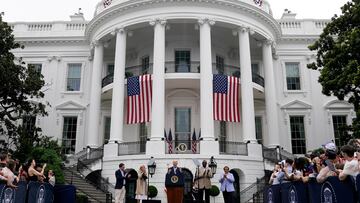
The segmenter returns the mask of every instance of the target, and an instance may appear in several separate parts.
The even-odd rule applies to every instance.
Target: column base
[[[203,155],[219,155],[219,145],[218,141],[213,141],[204,140],[200,141],[200,154]]]
[[[158,155],[164,155],[165,153],[165,141],[159,140],[151,140],[146,142],[146,155],[151,155],[149,156]]]
[[[248,152],[248,156],[254,157],[258,157],[262,159],[263,157],[262,149],[262,145],[258,144],[249,143],[248,145],[247,143]]]
[[[115,143],[110,143],[109,141],[109,143],[104,145],[104,154],[103,156],[107,158],[110,157],[117,157],[118,155],[118,148],[119,148],[117,143],[113,142]]]

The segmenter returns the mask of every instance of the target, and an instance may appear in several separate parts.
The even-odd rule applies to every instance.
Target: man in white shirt
[[[342,147],[341,150],[342,155],[346,161],[344,166],[343,170],[338,170],[339,172],[339,179],[341,180],[345,180],[347,176],[352,176],[355,180],[356,178],[356,177],[359,173],[359,164],[357,159],[355,157],[354,159],[355,148],[352,146],[350,145],[346,145]]]

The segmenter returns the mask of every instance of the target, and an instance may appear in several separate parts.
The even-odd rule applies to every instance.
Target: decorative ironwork
[[[250,185],[244,189],[240,192],[240,197],[241,201],[239,202],[263,202],[259,200],[262,199],[262,194],[264,190],[266,184],[265,180],[265,177],[256,180],[256,182]]]

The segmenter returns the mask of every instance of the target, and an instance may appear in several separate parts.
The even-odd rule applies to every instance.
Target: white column
[[[238,33],[239,35],[239,43],[241,78],[241,92],[242,114],[242,122],[243,138],[245,142],[256,143],[255,124],[255,119],[254,106],[252,77],[251,62],[250,50],[249,33],[249,28],[240,28]]]
[[[152,102],[151,125],[151,134],[150,141],[147,142],[146,153],[151,155],[156,154],[165,154],[165,145],[163,139],[164,135],[165,111],[165,78],[164,80],[165,72],[165,32],[166,20],[155,20],[150,22],[150,25],[154,26],[154,39],[153,62],[153,89]]]
[[[94,48],[94,57],[92,69],[92,78],[91,83],[90,102],[89,112],[88,135],[87,146],[91,147],[95,147],[99,146],[99,133],[100,119],[101,85],[101,71],[103,67],[103,56],[104,48],[102,43],[98,41],[93,42]]]
[[[123,132],[124,120],[123,122],[124,114],[124,99],[125,83],[125,79],[126,47],[126,34],[125,30],[121,28],[121,29],[115,31],[116,35],[116,40],[115,55],[113,85],[112,99],[111,118],[110,138],[109,143],[119,142],[123,142]]]
[[[263,60],[265,76],[265,93],[266,111],[266,115],[268,130],[268,146],[273,147],[278,146],[280,143],[279,133],[278,128],[279,128],[278,123],[277,109],[276,98],[276,93],[273,68],[272,51],[272,41],[266,40],[262,46]]]
[[[197,22],[199,22],[200,30],[200,118],[201,132],[201,136],[203,140],[200,143],[200,150],[201,155],[218,153],[219,149],[218,142],[215,142],[214,128],[213,111],[213,86],[212,81],[213,77],[212,70],[212,60],[211,37],[211,26],[215,24],[215,22],[211,20],[207,19],[201,19]]]

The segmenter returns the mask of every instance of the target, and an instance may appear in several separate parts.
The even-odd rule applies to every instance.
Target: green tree
[[[35,68],[29,67],[25,67],[25,63],[20,59],[15,60],[15,57],[11,50],[23,48],[19,43],[15,42],[11,27],[7,23],[2,21],[2,17],[0,14],[0,124],[0,134],[6,138],[6,142],[3,147],[7,150],[15,149],[24,145],[19,145],[19,142],[27,139],[25,143],[27,144],[35,142],[39,142],[43,136],[39,135],[41,129],[39,128],[31,127],[30,133],[26,132],[25,129],[29,130],[30,129],[19,122],[26,116],[43,116],[47,115],[46,109],[47,103],[39,102],[44,96],[44,94],[41,90],[45,83],[41,74]],[[28,146],[23,146],[31,148],[31,144]]]
[[[319,81],[322,86],[322,90],[323,94],[336,96],[339,100],[345,100],[352,104],[356,113],[356,117],[353,121],[352,125],[345,129],[354,132],[351,134],[347,134],[346,137],[340,138],[344,141],[351,139],[352,137],[359,138],[360,136],[360,0],[353,0],[346,3],[341,9],[343,13],[339,16],[335,15],[324,29],[318,40],[313,44],[309,46],[309,49],[313,51],[317,51],[316,62],[308,64],[308,68],[320,71]]]

